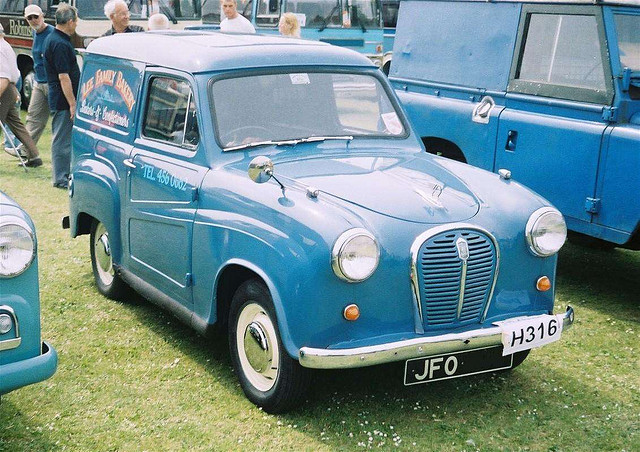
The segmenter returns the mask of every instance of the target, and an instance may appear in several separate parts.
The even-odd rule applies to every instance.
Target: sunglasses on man
[[[33,20],[34,20],[40,17],[39,15],[30,15],[25,18],[30,21]]]

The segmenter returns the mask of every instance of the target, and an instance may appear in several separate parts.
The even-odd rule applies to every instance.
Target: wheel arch
[[[441,156],[464,163],[468,163],[466,157],[461,149],[454,143],[446,139],[438,137],[429,136],[427,137],[422,137],[421,139],[428,153]]]
[[[279,293],[273,281],[266,272],[251,262],[239,259],[234,259],[227,262],[221,269],[216,279],[215,296],[216,321],[221,331],[226,331],[228,324],[230,307],[233,296],[242,283],[251,279],[256,279],[265,285],[270,294],[276,312],[278,327],[283,345],[290,356],[297,361],[298,357],[298,349],[295,345],[290,335],[285,311],[283,307]]]

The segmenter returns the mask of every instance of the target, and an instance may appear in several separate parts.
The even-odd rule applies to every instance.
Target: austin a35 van
[[[205,336],[216,325],[228,334],[232,361],[246,396],[270,413],[290,409],[305,393],[312,369],[347,368],[399,361],[407,363],[397,383],[410,385],[515,367],[523,361],[530,349],[557,340],[573,319],[573,310],[553,314],[556,255],[566,237],[564,217],[545,200],[509,178],[424,152],[384,75],[363,55],[322,43],[266,36],[192,32],[117,35],[92,42],[85,55],[74,127],[70,211],[65,223],[73,237],[89,233],[93,271],[98,290],[107,297],[123,299],[130,288],[165,308]]]

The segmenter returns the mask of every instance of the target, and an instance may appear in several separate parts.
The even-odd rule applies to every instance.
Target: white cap
[[[30,4],[25,8],[24,12],[24,16],[25,18],[31,15],[37,15],[39,16],[43,14],[43,12],[39,6],[34,4]]]

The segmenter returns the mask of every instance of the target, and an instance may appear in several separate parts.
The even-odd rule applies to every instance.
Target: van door
[[[528,186],[550,200],[567,218],[570,228],[576,229],[576,222],[591,222],[596,206],[592,203],[595,194],[601,146],[604,132],[607,127],[606,112],[613,99],[613,90],[610,66],[608,62],[601,11],[595,7],[563,7],[555,5],[524,5],[505,104],[499,119],[495,169],[505,168],[510,170],[514,179]]]
[[[124,210],[127,269],[168,296],[188,308],[192,309],[192,235],[194,218],[198,205],[198,188],[208,168],[205,164],[199,144],[198,120],[194,92],[188,79],[177,75],[153,73],[146,76],[146,102],[139,135],[126,165],[130,168],[127,174],[127,198]]]

